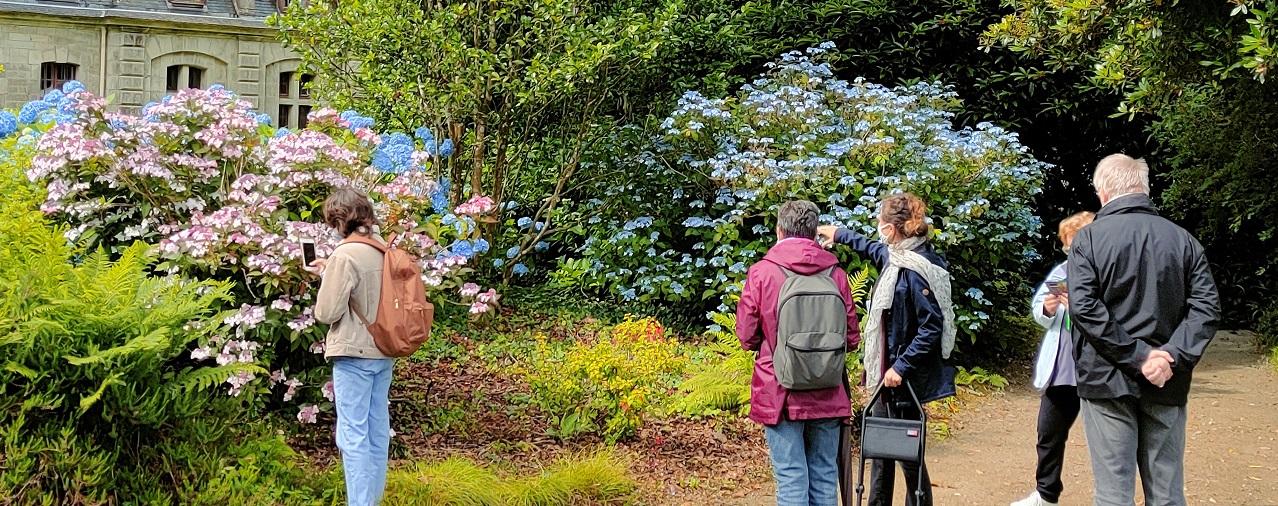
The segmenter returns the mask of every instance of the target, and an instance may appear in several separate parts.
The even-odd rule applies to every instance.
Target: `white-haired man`
[[[1071,321],[1076,338],[1077,391],[1083,402],[1084,423],[1096,485],[1094,500],[1095,506],[1134,506],[1136,474],[1139,470],[1147,506],[1185,506],[1183,467],[1187,402],[1193,370],[1218,328],[1219,296],[1202,247],[1187,231],[1158,215],[1149,196],[1149,169],[1145,162],[1119,153],[1101,160],[1092,179],[1103,206],[1094,223],[1077,232],[1070,252],[1067,282]]]

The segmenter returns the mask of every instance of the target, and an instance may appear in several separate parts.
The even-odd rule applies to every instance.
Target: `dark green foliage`
[[[53,228],[36,208],[44,196],[23,180],[20,168],[29,162],[30,150],[15,149],[9,140],[7,161],[0,165],[0,496],[4,504],[184,504],[192,502],[219,473],[228,472],[256,450],[230,444],[236,423],[242,421],[242,402],[218,387],[237,372],[265,373],[255,366],[201,366],[189,360],[187,350],[196,339],[224,331],[222,314],[213,310],[229,297],[226,282],[190,282],[176,277],[153,277],[147,246],[139,244],[122,250],[113,262],[104,251],[88,252],[71,249],[59,229]],[[290,461],[276,450],[265,457],[280,462]]]
[[[1248,323],[1273,310],[1270,302],[1278,291],[1278,286],[1268,280],[1278,253],[1278,195],[1266,186],[1273,178],[1278,146],[1278,112],[1272,106],[1278,102],[1278,86],[1240,80],[1222,90],[1212,85],[1190,90],[1167,106],[1152,131],[1169,145],[1164,161],[1171,169],[1167,178],[1171,182],[1163,200],[1175,217],[1195,232],[1207,247],[1217,281],[1221,285],[1229,323]]]

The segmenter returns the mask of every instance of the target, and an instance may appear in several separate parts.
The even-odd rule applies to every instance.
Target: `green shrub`
[[[405,468],[392,470],[388,476],[386,496],[384,502],[388,506],[433,506],[437,505],[476,506],[566,506],[571,504],[611,502],[628,496],[635,488],[634,482],[626,476],[626,467],[609,452],[600,452],[590,456],[565,458],[548,469],[530,476],[505,478],[468,460],[455,458],[432,464],[421,463]]]
[[[980,367],[974,367],[969,369],[959,366],[955,380],[956,386],[971,390],[977,388],[989,388],[997,390],[1001,390],[1009,384],[1007,380],[1001,375],[987,371]]]
[[[1259,314],[1255,330],[1259,339],[1259,345],[1267,349],[1272,349],[1278,353],[1278,301],[1269,303],[1267,307]]]
[[[269,435],[265,429],[249,434],[241,441],[211,455],[208,461],[202,462],[192,456],[182,460],[182,464],[206,466],[201,472],[204,478],[200,481],[190,481],[179,493],[178,503],[198,506],[245,505],[301,505],[342,504],[343,478],[339,467],[335,466],[326,471],[311,470],[298,465],[298,457],[282,437]]]
[[[641,320],[628,319],[600,337],[596,342],[575,342],[566,350],[553,346],[543,337],[538,336],[538,345],[522,371],[532,390],[534,403],[553,417],[552,435],[567,439],[581,433],[598,432],[610,443],[632,435],[641,424],[645,415],[662,406],[687,363],[676,341],[665,337],[665,329],[655,319],[646,318]]]
[[[607,290],[624,300],[671,302],[691,310],[729,310],[726,300],[745,276],[749,265],[759,260],[774,242],[775,209],[783,202],[800,198],[815,201],[827,212],[820,221],[872,234],[881,198],[897,191],[912,191],[929,203],[934,232],[930,239],[950,260],[960,347],[977,343],[978,335],[985,338],[994,315],[1029,297],[1023,273],[1040,256],[1033,246],[1043,225],[1030,203],[1042,190],[1043,163],[1033,158],[1014,133],[988,123],[959,129],[952,123],[959,98],[952,89],[930,82],[892,88],[866,82],[837,80],[830,63],[832,44],[806,50],[788,53],[737,94],[721,98],[688,91],[654,134],[619,132],[614,156],[598,162],[598,170],[622,170],[623,175],[590,188],[594,195],[576,208],[588,224],[564,233],[582,238],[579,257],[561,264],[572,271],[556,275],[561,282],[574,281],[583,289]],[[846,247],[833,250],[853,270],[867,266],[867,259],[855,257]]]
[[[50,226],[36,208],[45,196],[22,179],[22,169],[29,165],[32,143],[23,136],[0,140],[0,151],[6,154],[0,165],[0,358],[0,497],[13,504],[104,503],[172,504],[177,490],[202,482],[216,458],[237,421],[244,398],[216,394],[210,387],[224,383],[232,377],[266,372],[248,363],[223,367],[202,366],[191,360],[187,351],[195,340],[217,338],[225,333],[224,316],[211,309],[228,299],[229,284],[220,281],[190,282],[177,277],[151,277],[152,260],[141,243],[124,249],[114,262],[102,251],[80,251],[69,246],[62,229]]]
[[[750,384],[756,357],[755,352],[744,350],[735,332],[736,324],[736,314],[714,313],[712,319],[714,326],[705,334],[713,341],[702,349],[710,356],[701,361],[690,364],[688,371],[690,376],[681,383],[679,389],[683,394],[676,404],[676,410],[690,416],[713,416],[725,412],[734,412],[741,415],[748,414],[751,393]]]

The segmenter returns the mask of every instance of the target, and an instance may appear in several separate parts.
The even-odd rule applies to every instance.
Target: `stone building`
[[[207,88],[217,83],[240,94],[263,112],[270,114],[278,126],[300,126],[311,107],[307,85],[312,77],[298,72],[299,56],[285,49],[275,37],[275,30],[264,26],[265,19],[288,5],[286,0],[0,0],[0,103],[0,108],[17,108],[69,80],[78,80],[92,93],[113,97],[112,104],[124,112],[136,113],[144,105],[184,87]]]

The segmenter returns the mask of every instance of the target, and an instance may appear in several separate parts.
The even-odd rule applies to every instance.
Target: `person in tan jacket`
[[[336,439],[340,452],[345,475],[348,505],[356,506],[373,506],[380,502],[385,488],[390,442],[389,393],[394,363],[378,350],[371,335],[353,311],[357,311],[369,321],[376,320],[382,275],[383,254],[372,246],[343,240],[328,259],[317,259],[312,266],[320,275],[322,280],[314,311],[317,321],[331,325],[327,335],[325,357],[333,362],[333,380],[337,418]],[[376,220],[370,200],[365,194],[350,188],[343,188],[334,192],[323,204],[324,221],[345,239],[359,233],[384,243],[376,234]]]

